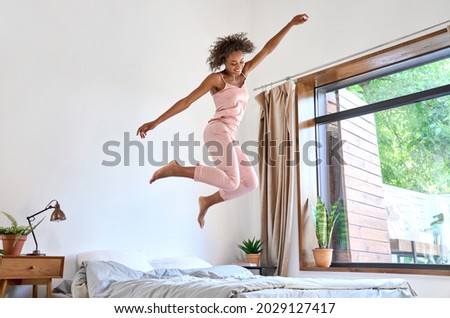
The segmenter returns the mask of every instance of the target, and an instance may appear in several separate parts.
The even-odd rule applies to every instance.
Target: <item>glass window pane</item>
[[[334,113],[352,108],[359,107],[394,98],[399,97],[450,84],[450,58],[441,60],[396,73],[353,85],[346,88],[327,92],[326,97],[327,100],[335,100],[335,103],[330,105],[325,109],[319,109],[319,116]],[[362,102],[344,105],[344,103],[338,104],[336,100],[343,94],[343,91],[348,91],[352,93],[354,97]]]
[[[339,221],[334,234],[335,248],[334,262],[410,263],[419,264],[449,264],[450,236],[450,147],[450,96],[438,98],[376,113],[321,125],[318,126],[319,183],[321,197],[328,202],[334,202],[340,197],[345,199],[346,213]],[[358,107],[366,102],[347,90],[340,90],[338,95],[332,93],[327,101],[328,107]]]

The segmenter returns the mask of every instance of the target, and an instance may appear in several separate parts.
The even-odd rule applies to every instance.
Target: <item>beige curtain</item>
[[[293,210],[294,172],[295,168],[294,161],[294,146],[295,124],[294,120],[295,94],[294,85],[291,81],[267,91],[261,92],[255,98],[260,106],[259,147],[258,151],[260,160],[259,169],[261,200],[261,217],[262,221],[261,238],[264,243],[261,264],[276,266],[278,275],[287,276],[291,241]]]

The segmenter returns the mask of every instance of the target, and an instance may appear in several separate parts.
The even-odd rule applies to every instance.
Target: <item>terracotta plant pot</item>
[[[259,266],[260,262],[260,254],[246,254],[247,263],[257,266]]]
[[[330,267],[333,253],[333,249],[321,249],[317,248],[312,250],[313,252],[315,262],[317,267]]]
[[[2,235],[1,237],[3,245],[3,249],[5,250],[5,255],[20,255],[24,244],[28,236],[24,235],[20,236],[18,240],[15,245],[14,243],[16,239],[16,235],[11,235],[7,234],[9,235]]]

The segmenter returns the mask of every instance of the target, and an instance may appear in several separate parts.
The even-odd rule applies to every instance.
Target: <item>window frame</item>
[[[450,276],[450,267],[446,265],[434,267],[431,269],[415,264],[375,263],[356,263],[334,264],[329,268],[321,268],[315,267],[311,251],[311,236],[315,237],[311,224],[307,199],[317,197],[318,177],[316,166],[309,163],[317,161],[317,153],[310,148],[311,140],[317,146],[316,125],[325,122],[332,121],[336,118],[342,120],[343,116],[353,117],[357,113],[374,112],[376,108],[384,109],[405,105],[422,98],[429,99],[428,93],[433,97],[447,95],[450,89],[450,85],[408,95],[373,104],[368,110],[354,109],[335,114],[322,115],[318,118],[315,112],[315,105],[317,101],[316,90],[325,87],[346,87],[355,82],[360,82],[366,79],[377,77],[379,72],[387,72],[394,73],[410,68],[412,62],[416,67],[418,63],[425,64],[440,59],[442,55],[450,53],[450,37],[446,28],[437,31],[374,53],[298,78],[296,82],[297,104],[297,147],[300,151],[296,153],[298,163],[297,170],[297,193],[299,217],[298,225],[299,233],[300,260],[299,264],[300,270],[350,272],[368,272],[437,275]]]

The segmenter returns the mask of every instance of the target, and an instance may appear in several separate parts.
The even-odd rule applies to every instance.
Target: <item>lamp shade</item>
[[[60,207],[59,203],[56,203],[54,209],[54,210],[51,215],[50,220],[51,221],[62,221],[66,220],[66,217],[64,213],[60,208]]]

